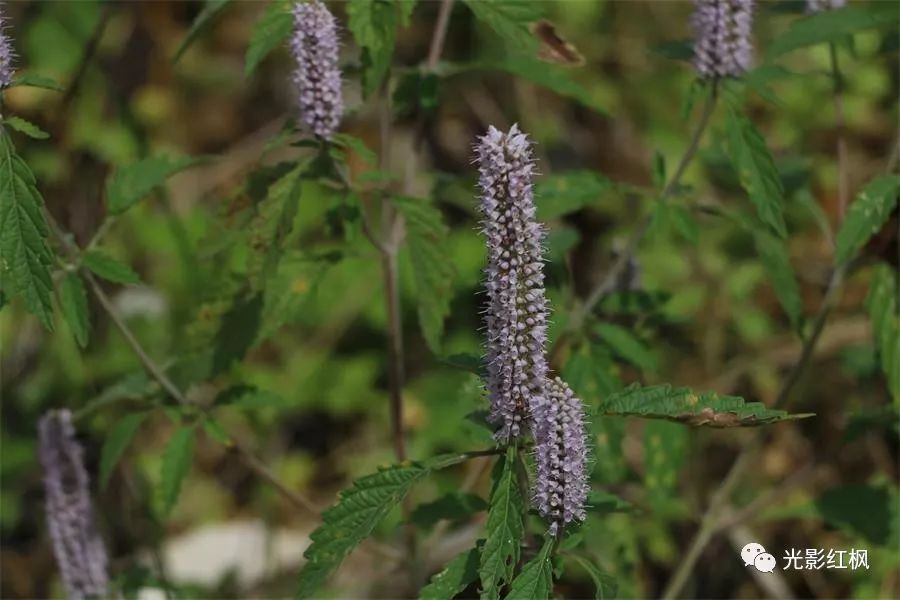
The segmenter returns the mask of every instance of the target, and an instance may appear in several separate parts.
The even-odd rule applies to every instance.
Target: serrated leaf
[[[51,78],[32,74],[25,74],[15,78],[10,87],[16,87],[20,86],[41,88],[59,92],[63,92],[64,90],[63,86]]]
[[[449,313],[456,271],[451,261],[446,258],[451,254],[446,246],[448,230],[439,211],[426,200],[402,197],[392,198],[392,203],[405,218],[409,253],[417,291],[419,321],[423,334],[429,347],[435,354],[439,354],[444,326],[444,321]]]
[[[110,214],[120,214],[141,200],[153,190],[164,183],[171,176],[200,162],[197,157],[181,157],[153,156],[141,160],[116,170],[110,178],[107,185],[107,207]]]
[[[523,508],[523,500],[516,472],[517,450],[514,446],[509,446],[504,457],[498,461],[494,469],[488,516],[485,528],[485,540],[481,553],[479,568],[481,583],[481,598],[489,600],[498,598],[502,584],[511,581],[521,553],[521,542],[524,535]]]
[[[27,165],[16,153],[8,134],[0,128],[0,270],[6,291],[22,298],[27,309],[40,319],[48,330],[53,331],[51,291],[53,286],[50,273],[53,257],[46,240],[49,230],[42,212],[43,201],[36,187],[34,176]]]
[[[167,516],[177,502],[181,489],[183,481],[189,472],[193,456],[194,427],[189,426],[179,428],[172,436],[163,452],[158,491],[158,505],[161,516]]]
[[[896,28],[900,22],[900,13],[893,4],[873,2],[865,5],[846,6],[833,10],[825,10],[793,21],[788,29],[769,44],[766,56],[773,58],[794,50],[818,44],[841,42],[845,38],[858,32],[876,28]]]
[[[116,465],[138,431],[141,425],[150,413],[146,412],[139,412],[130,414],[122,418],[109,430],[102,447],[99,467],[101,487],[105,488]]]
[[[275,0],[269,4],[254,26],[245,58],[245,76],[249,76],[269,53],[283,43],[292,30],[293,24],[293,18],[289,10],[288,3],[281,0]]]
[[[538,3],[519,0],[465,0],[465,3],[479,20],[489,27],[506,42],[511,49],[528,54],[534,54],[537,50],[539,44],[529,29],[529,24],[541,18],[544,14]]]
[[[97,276],[111,282],[125,284],[140,284],[140,278],[128,265],[123,263],[103,252],[98,250],[89,250],[82,255],[82,265]]]
[[[836,246],[835,255],[836,265],[845,265],[868,241],[888,221],[900,194],[900,175],[878,177],[867,184],[850,206],[835,240]]]
[[[172,59],[173,64],[177,63],[185,52],[196,40],[203,31],[209,27],[217,16],[230,4],[231,0],[206,0],[204,7],[193,21],[185,37],[177,49]]]
[[[547,537],[538,555],[526,564],[520,573],[512,582],[506,600],[545,600],[550,597],[553,585],[553,566],[551,558],[554,542],[553,537]]]
[[[480,496],[468,493],[451,492],[429,503],[418,506],[410,515],[410,521],[422,529],[428,529],[441,520],[461,520],[486,509],[488,505]]]
[[[348,19],[348,27],[362,51],[363,75],[363,93],[366,98],[376,91],[389,71],[393,55],[397,28],[402,13],[407,14],[401,3],[387,2],[380,0],[351,0],[345,5]]]
[[[584,558],[577,555],[569,555],[569,557],[575,560],[590,576],[594,583],[595,587],[594,600],[613,600],[617,597],[618,585],[615,578],[600,569],[591,562]]]
[[[354,481],[350,488],[341,492],[337,503],[322,514],[322,524],[310,535],[311,543],[304,555],[307,560],[300,573],[296,598],[311,598],[355,547],[372,533],[377,525],[400,503],[413,484],[425,477],[432,470],[420,462],[389,467]]]
[[[783,200],[784,192],[781,179],[766,145],[764,138],[749,119],[735,110],[728,110],[726,119],[727,145],[730,158],[742,186],[748,194],[757,211],[760,220],[771,228],[781,238],[788,236],[783,214]]]
[[[611,349],[613,353],[635,366],[646,371],[655,371],[657,365],[655,356],[647,346],[629,330],[614,324],[602,322],[594,325],[593,329],[600,337],[600,341]]]
[[[68,272],[61,279],[58,290],[58,297],[62,314],[69,326],[77,342],[82,348],[87,345],[90,325],[89,320],[87,297],[83,283],[76,273]]]
[[[420,600],[450,600],[460,593],[469,585],[477,579],[478,575],[479,553],[478,548],[473,548],[458,555],[447,564],[444,569],[432,577],[429,584],[422,588],[419,595]]]
[[[667,384],[643,387],[638,384],[633,384],[625,389],[609,396],[598,408],[597,415],[636,416],[671,420],[693,426],[727,427],[754,426],[813,416],[809,414],[789,414],[782,410],[770,409],[758,402],[746,402],[740,397],[721,395],[713,392],[697,393],[688,388],[675,388]]]
[[[46,139],[50,137],[50,134],[41,129],[39,126],[24,119],[16,116],[11,116],[4,119],[3,123],[20,132],[34,139]]]
[[[870,317],[880,364],[886,378],[888,390],[896,405],[900,408],[900,299],[896,272],[888,265],[880,263],[873,274],[868,295],[866,299],[866,307]]]
[[[584,207],[600,202],[613,187],[613,183],[606,177],[596,172],[584,170],[574,170],[540,178],[536,186],[535,195],[537,206],[537,216],[540,221],[548,221],[576,211]]]
[[[779,238],[766,231],[757,229],[753,232],[756,248],[761,261],[768,274],[774,292],[789,319],[792,330],[799,331],[802,323],[803,304],[799,286],[795,272],[790,262],[786,241]]]
[[[366,163],[373,164],[377,162],[377,154],[369,148],[363,140],[353,135],[341,133],[338,133],[333,136],[331,141],[339,146],[350,149],[361,159]]]

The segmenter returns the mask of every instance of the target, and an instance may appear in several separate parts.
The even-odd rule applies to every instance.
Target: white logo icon
[[[753,566],[759,571],[765,573],[773,572],[777,564],[776,558],[771,554],[766,552],[765,548],[760,543],[752,542],[745,545],[740,552],[745,566]]]

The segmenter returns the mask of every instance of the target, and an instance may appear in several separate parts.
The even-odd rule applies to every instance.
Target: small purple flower
[[[546,383],[546,402],[534,411],[535,429],[535,453],[536,473],[533,502],[539,513],[551,522],[548,530],[551,535],[557,535],[561,528],[573,522],[585,520],[585,508],[589,487],[587,476],[587,450],[583,405],[564,381],[557,377]]]
[[[76,440],[71,414],[68,410],[49,411],[42,417],[38,425],[39,439],[39,456],[44,472],[44,483],[46,498],[46,517],[55,555],[67,596],[71,599],[81,599],[89,597],[105,597],[108,585],[106,550],[96,528],[89,490],[89,479],[83,463],[83,450]]]
[[[836,9],[842,7],[846,4],[846,0],[806,0],[806,13],[813,13]]]
[[[536,221],[532,187],[533,161],[529,139],[514,124],[507,134],[493,127],[480,139],[475,151],[480,173],[482,228],[487,241],[488,257],[485,286],[489,303],[486,316],[487,387],[491,402],[490,420],[500,426],[495,438],[505,443],[523,434],[523,424],[527,422],[532,409],[543,401],[547,367],[545,355],[547,308],[545,296],[542,251],[543,228]]]
[[[336,20],[323,3],[316,0],[312,2],[296,3],[293,8],[295,28],[290,47],[297,64],[293,77],[298,97],[301,119],[306,128],[321,138],[330,139],[339,125],[343,111],[343,103],[341,85],[341,75],[338,64],[338,41]]]
[[[12,84],[13,78],[13,60],[15,56],[11,46],[11,40],[6,34],[7,20],[3,10],[2,4],[0,4],[0,90],[6,89]]]
[[[753,0],[695,0],[695,10],[692,20],[696,35],[694,46],[694,65],[701,78],[708,79],[740,76],[751,67],[753,51],[751,37],[753,5]]]

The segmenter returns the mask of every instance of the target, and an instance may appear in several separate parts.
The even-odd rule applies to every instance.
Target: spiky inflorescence
[[[564,381],[557,377],[547,382],[546,391],[546,402],[534,412],[536,477],[534,488],[534,504],[542,516],[550,520],[549,533],[554,536],[568,523],[585,520],[585,505],[589,489],[587,478],[587,450],[583,405]]]
[[[293,10],[295,28],[290,47],[297,64],[293,77],[298,98],[301,119],[306,128],[319,137],[329,139],[338,127],[343,113],[343,103],[341,85],[341,75],[338,64],[338,40],[336,20],[323,3],[316,1],[295,4]]]
[[[753,4],[753,0],[695,0],[695,10],[692,21],[696,36],[694,46],[694,65],[701,78],[708,79],[740,76],[750,68],[753,52],[751,37]]]
[[[499,426],[495,439],[504,442],[524,434],[523,425],[528,421],[531,410],[542,402],[547,370],[545,354],[547,303],[545,297],[542,252],[543,228],[536,222],[532,188],[533,162],[529,139],[514,124],[507,134],[493,127],[480,139],[475,151],[480,173],[482,223],[488,251],[485,286],[489,304],[485,318],[488,379],[487,385],[491,403],[490,420]]]
[[[822,11],[836,9],[842,7],[846,4],[846,0],[806,0],[806,9],[807,13],[811,13],[822,12]]]
[[[89,490],[89,479],[83,463],[83,450],[76,440],[71,414],[68,410],[48,412],[39,422],[39,456],[44,472],[44,483],[46,498],[46,517],[55,555],[68,598],[105,597],[108,585],[106,550],[96,528]]]
[[[0,6],[0,91],[10,86],[13,80],[13,64],[14,54],[11,45],[11,40],[6,34],[7,20],[1,3]]]

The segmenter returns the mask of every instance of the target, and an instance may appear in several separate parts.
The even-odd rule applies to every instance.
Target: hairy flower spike
[[[336,20],[323,3],[316,0],[312,2],[296,3],[293,9],[295,28],[290,47],[297,64],[293,77],[298,97],[301,119],[306,128],[321,138],[330,139],[339,125],[343,111],[343,103],[341,87],[341,75],[338,64],[338,41]]]
[[[6,89],[12,84],[13,78],[13,65],[14,53],[12,49],[10,39],[6,34],[7,19],[3,11],[2,5],[0,5],[0,90]]]
[[[543,228],[536,222],[532,188],[533,162],[529,139],[514,125],[506,134],[493,127],[480,139],[475,151],[480,173],[482,224],[488,251],[485,285],[489,303],[485,319],[487,334],[486,348],[488,376],[487,386],[491,402],[490,420],[500,426],[495,439],[505,442],[524,433],[523,427],[534,408],[542,403],[547,370],[545,353],[547,305],[545,297],[542,252]]]
[[[695,10],[692,21],[696,36],[694,46],[694,65],[701,78],[708,79],[740,76],[750,68],[753,51],[751,39],[753,0],[695,0]]]
[[[542,516],[550,520],[549,533],[554,536],[567,524],[585,519],[585,504],[589,489],[587,478],[587,450],[583,405],[566,383],[557,377],[547,383],[546,402],[535,413],[535,449],[536,477],[534,489],[534,504]]]
[[[846,0],[806,0],[806,13],[813,13],[840,8],[846,4]]]
[[[76,440],[71,414],[68,410],[48,412],[39,422],[39,456],[44,472],[44,484],[46,496],[46,516],[57,562],[68,599],[79,599],[91,597],[105,597],[108,587],[106,550],[96,528],[89,490],[89,479],[83,463],[83,450]]]

